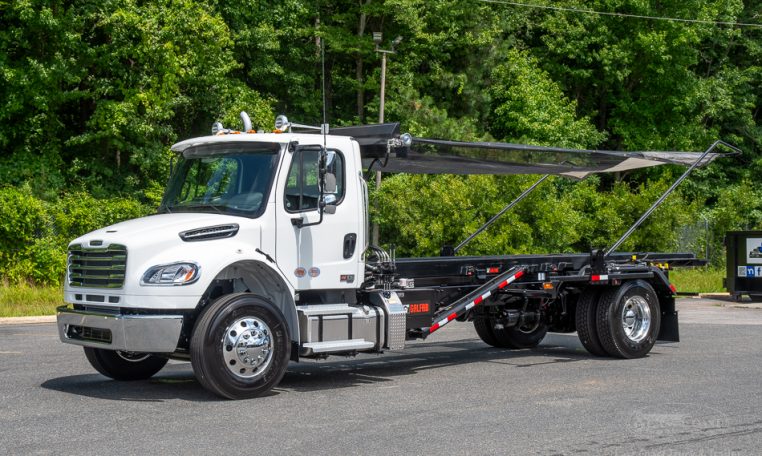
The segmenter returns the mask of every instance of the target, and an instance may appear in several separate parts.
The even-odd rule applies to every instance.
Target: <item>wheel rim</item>
[[[225,364],[229,370],[234,376],[244,379],[251,379],[261,376],[267,369],[272,359],[273,351],[271,330],[266,323],[256,317],[244,317],[236,320],[226,328],[222,341],[223,347],[222,351]]]
[[[124,360],[130,362],[138,363],[147,359],[151,356],[150,354],[130,352],[126,351],[116,351],[117,356],[118,356]]]
[[[639,342],[646,338],[650,330],[651,324],[651,313],[649,304],[642,296],[634,296],[626,300],[622,310],[622,324],[624,332],[628,339],[634,342]]]

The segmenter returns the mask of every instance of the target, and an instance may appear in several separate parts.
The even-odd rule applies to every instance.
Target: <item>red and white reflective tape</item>
[[[591,280],[595,282],[600,281],[606,281],[609,279],[608,275],[592,275],[591,278]]]
[[[677,290],[674,284],[670,283],[669,286],[669,287],[673,294],[676,294],[677,292]]]
[[[457,317],[458,311],[454,311],[445,318],[434,323],[429,329],[429,333],[432,333],[445,325]],[[492,295],[491,291],[487,291],[473,300],[462,309],[464,310],[468,310],[480,304]],[[524,275],[524,271],[520,270],[499,284],[497,288],[501,289],[518,279]]]

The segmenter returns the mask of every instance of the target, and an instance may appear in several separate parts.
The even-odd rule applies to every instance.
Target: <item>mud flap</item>
[[[679,342],[678,312],[675,307],[675,300],[673,296],[665,296],[660,296],[661,320],[661,324],[659,333],[657,337],[657,341]]]

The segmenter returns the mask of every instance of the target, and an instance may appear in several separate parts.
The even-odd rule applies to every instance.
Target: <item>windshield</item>
[[[233,144],[223,144],[199,146],[186,151],[180,159],[173,174],[159,210],[161,212],[214,212],[251,217],[258,217],[263,212],[277,164],[280,145],[269,143],[253,143]]]

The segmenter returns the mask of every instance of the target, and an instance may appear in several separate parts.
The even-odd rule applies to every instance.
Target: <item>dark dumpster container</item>
[[[727,257],[725,287],[736,300],[741,299],[742,295],[748,295],[753,301],[762,302],[762,231],[733,231],[726,233],[725,242]]]

